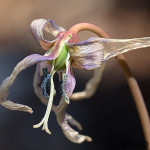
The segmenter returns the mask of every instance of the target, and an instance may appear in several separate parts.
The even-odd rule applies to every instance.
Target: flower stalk
[[[127,63],[123,54],[120,54],[116,56],[116,59],[120,66],[124,74],[128,84],[133,97],[139,116],[143,130],[145,138],[145,139],[148,143],[148,145],[147,149],[150,150],[150,123],[149,116],[144,100],[140,89],[138,84],[136,80],[132,74],[130,69]],[[73,26],[68,30],[77,34],[81,31],[83,30],[87,30],[93,32],[99,36],[103,38],[107,38],[110,39],[110,37],[100,28],[92,24],[86,23],[80,23]],[[73,99],[75,96],[76,95],[73,95]]]

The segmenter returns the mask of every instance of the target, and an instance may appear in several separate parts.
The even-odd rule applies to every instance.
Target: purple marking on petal
[[[99,50],[100,54],[101,55],[97,55],[97,58],[93,59],[93,63],[94,61],[98,64],[96,65],[99,65],[97,59],[98,61],[98,57],[102,57],[100,59],[101,64],[102,63],[113,57],[114,57],[122,53],[128,52],[128,51],[137,49],[141,48],[150,47],[150,37],[146,37],[129,39],[108,39],[96,37],[95,37],[88,39],[88,40],[77,43],[67,44],[71,55],[78,66],[79,68],[86,65],[84,60],[83,62],[85,55],[92,55],[88,52],[90,51],[94,53],[95,48],[96,49]],[[103,58],[102,56],[103,54]]]
[[[68,68],[66,73],[67,75],[67,79],[65,85],[65,91],[68,97],[70,97],[72,94],[75,87],[76,81],[73,74],[69,63]]]
[[[94,69],[101,66],[102,62],[103,64],[104,57],[103,44],[98,41],[96,41],[96,38],[92,38],[88,39],[88,40],[73,44],[67,44],[69,51],[69,52],[71,56],[74,60],[76,65],[80,68],[88,69],[89,70]]]

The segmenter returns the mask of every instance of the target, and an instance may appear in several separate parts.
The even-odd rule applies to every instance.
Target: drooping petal
[[[31,108],[28,106],[21,104],[15,103],[9,100],[5,100],[7,101],[4,101],[0,104],[3,106],[8,109],[13,110],[27,112],[29,112],[31,115],[33,112],[32,108]]]
[[[84,68],[89,70],[92,69],[99,67],[104,62],[110,58],[115,56],[121,53],[127,52],[127,51],[136,49],[140,48],[149,47],[150,45],[150,37],[139,38],[131,39],[108,39],[96,37],[94,37],[84,41],[74,44],[67,44],[69,49],[69,51],[74,60],[76,64],[79,68]]]
[[[56,24],[54,21],[50,20],[41,19],[37,19],[33,21],[32,20],[31,27],[31,31],[35,39],[43,48],[43,49],[48,50],[49,50],[52,45],[54,44],[57,39],[52,41],[47,41],[49,40],[44,39],[43,34],[43,30],[44,30],[49,33],[50,33],[54,36],[56,37],[59,32],[64,31],[64,29]]]
[[[70,55],[68,52],[68,56],[66,60],[66,74],[67,76],[66,81],[64,87],[66,93],[69,98],[70,98],[70,97],[72,94],[76,84],[76,81],[74,76],[72,70],[70,62],[70,61],[69,57],[70,59]]]
[[[73,93],[71,97],[70,96],[71,100],[80,100],[89,98],[95,94],[93,93],[95,93],[100,82],[102,78],[103,70],[104,72],[104,67],[105,63],[104,62],[101,66],[101,67],[95,69],[94,72],[93,76],[86,84],[85,89],[81,92],[79,92]]]
[[[32,113],[32,109],[29,107],[24,105],[18,104],[12,102],[7,100],[8,92],[9,88],[11,87],[15,80],[18,74],[23,70],[33,65],[38,62],[43,61],[49,60],[53,59],[49,56],[44,56],[36,54],[31,54],[33,55],[30,55],[25,58],[17,64],[12,73],[12,74],[3,81],[0,87],[0,104],[9,109],[13,110],[17,110],[24,111]]]
[[[65,118],[69,123],[71,125],[75,126],[78,130],[82,130],[83,129],[81,124],[74,118],[69,114],[67,113],[65,113]]]
[[[66,72],[67,76],[66,83],[65,84],[65,88],[64,86],[65,90],[65,91],[68,97],[70,97],[72,94],[75,87],[76,81],[74,77],[73,73],[71,69],[70,64],[68,66],[68,71]]]
[[[71,128],[66,119],[65,114],[66,108],[68,104],[65,101],[63,97],[62,98],[59,104],[56,108],[55,112],[57,119],[58,122],[62,129],[64,134],[68,139],[74,143],[78,143],[78,144],[83,142],[86,141],[90,142],[92,141],[91,137],[84,135],[79,134],[78,132]]]
[[[107,39],[95,38],[95,40],[98,40],[103,44],[104,48],[104,61],[108,60],[109,58],[114,57],[122,53],[128,52],[128,51],[137,49],[142,48],[149,47],[150,45],[150,37],[145,37],[141,38],[127,39]]]

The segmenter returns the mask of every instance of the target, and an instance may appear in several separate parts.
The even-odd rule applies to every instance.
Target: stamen
[[[48,103],[46,112],[43,118],[40,123],[33,126],[33,128],[39,128],[42,124],[43,126],[42,130],[45,130],[48,134],[52,134],[51,133],[48,128],[48,121],[51,110],[53,100],[54,92],[55,92],[54,87],[53,76],[55,72],[52,72],[50,80],[50,85],[51,83],[50,88],[51,86],[50,90],[50,94]]]
[[[69,104],[70,101],[65,91],[65,85],[67,78],[67,74],[63,73],[62,76],[61,90],[61,91],[66,103]]]
[[[62,81],[59,81],[59,89],[61,96],[62,94]]]
[[[51,76],[48,74],[47,69],[48,68],[43,68],[43,78],[41,84],[41,86],[44,97],[48,99],[49,97],[49,95],[46,90],[47,90],[47,86],[49,90],[50,88],[50,80]]]

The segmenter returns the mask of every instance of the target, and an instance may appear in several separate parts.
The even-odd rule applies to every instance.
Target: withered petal
[[[103,50],[103,45],[93,41],[94,40],[89,39],[88,40],[73,44],[67,44],[69,51],[69,52],[71,56],[74,60],[77,66],[80,68],[88,69],[89,70],[94,69],[100,66],[102,62],[102,61],[104,58],[104,54],[102,50]]]
[[[10,101],[7,101],[8,91],[10,87],[11,87],[19,73],[25,69],[33,65],[38,62],[43,61],[49,60],[53,59],[49,56],[44,56],[37,54],[33,54],[31,55],[30,55],[25,58],[17,64],[10,76],[5,79],[2,83],[0,87],[0,104],[9,109],[14,110],[26,111],[32,113],[32,109],[29,107],[24,105],[18,104],[16,104]]]
[[[60,102],[58,106],[56,108],[55,112],[57,119],[58,122],[61,127],[64,134],[68,139],[74,143],[78,143],[79,144],[85,141],[90,142],[92,141],[92,138],[88,136],[79,134],[80,133],[71,128],[67,121],[65,114],[66,108],[68,104],[67,104],[63,98],[64,97],[62,97]]]
[[[66,62],[66,70],[67,78],[64,86],[65,90],[66,93],[69,98],[72,94],[76,84],[76,81],[72,71],[72,69],[69,61],[67,64]]]
[[[84,90],[80,92],[76,92],[71,95],[70,99],[73,100],[77,101],[78,100],[86,99],[92,97],[95,93],[97,89],[99,84],[101,81],[104,69],[105,63],[104,63],[100,66],[102,67],[99,67],[94,70],[93,77],[87,82]]]
[[[37,19],[33,21],[32,20],[31,27],[31,31],[36,41],[41,45],[43,49],[48,50],[49,50],[52,45],[54,44],[57,39],[56,39],[52,41],[51,41],[44,39],[43,34],[43,30],[44,30],[49,33],[53,35],[55,38],[59,32],[64,31],[64,29],[56,24],[54,21],[50,20],[41,19]]]
[[[90,70],[90,69],[94,69],[101,66],[101,64],[110,58],[113,57],[117,56],[119,54],[126,52],[130,50],[134,50],[135,49],[149,47],[150,45],[150,37],[137,38],[131,39],[108,39],[96,37],[95,37],[88,39],[88,40],[73,44],[67,44],[70,54],[73,58],[76,64],[79,68],[84,68]]]

